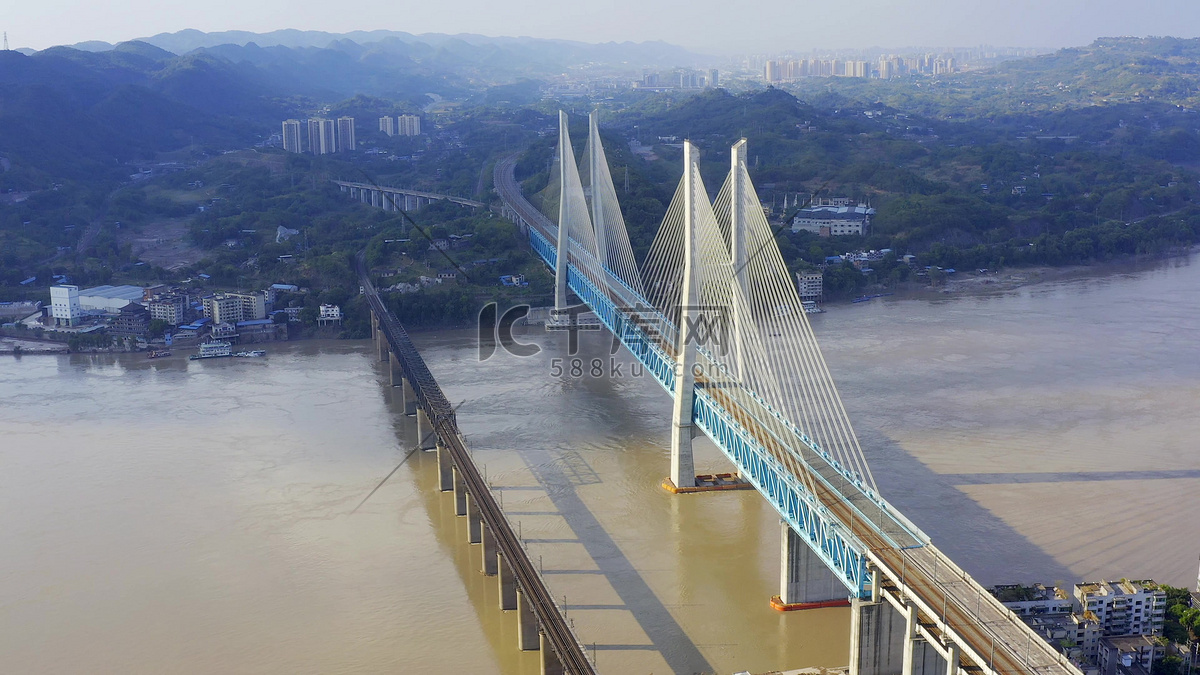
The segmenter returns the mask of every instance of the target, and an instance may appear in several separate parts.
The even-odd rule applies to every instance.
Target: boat
[[[815,301],[802,301],[802,306],[806,314],[810,314],[823,313],[825,310],[818,305]]]
[[[234,357],[240,357],[244,358],[249,357],[264,357],[268,353],[264,350],[252,350],[250,351],[240,351],[233,354]]]
[[[161,350],[153,350],[149,351],[148,356],[149,359],[161,358],[173,355],[170,350],[163,349]]]
[[[233,355],[230,342],[217,340],[199,344],[199,353],[188,356],[190,360],[196,360],[214,358],[229,357]]]
[[[856,303],[869,301],[876,298],[885,297],[893,295],[893,293],[886,293],[871,295],[864,295],[854,299],[852,302]]]

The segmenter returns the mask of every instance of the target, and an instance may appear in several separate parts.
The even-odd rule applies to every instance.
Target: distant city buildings
[[[356,148],[355,129],[355,118],[342,116],[334,120],[319,118],[311,118],[307,120],[306,145],[301,138],[301,121],[292,119],[283,121],[283,145],[285,150],[291,152],[303,152],[305,148],[314,155],[321,155],[352,151]]]
[[[283,146],[286,151],[298,153],[303,152],[300,121],[296,119],[289,119],[282,122],[282,138]]]
[[[336,152],[350,152],[354,151],[356,147],[355,130],[355,119],[352,117],[344,116],[337,119],[337,147]]]
[[[687,69],[677,69],[665,77],[660,72],[645,73],[641,79],[633,83],[634,88],[644,90],[657,91],[679,89],[695,89],[716,87],[719,80],[719,72],[714,69],[706,72]],[[580,95],[587,93],[581,91]]]
[[[311,118],[307,120],[307,151],[313,154],[323,154],[319,152],[321,128],[321,119],[317,118]]]
[[[810,77],[844,77],[864,79],[875,77],[882,79],[890,79],[905,75],[945,75],[957,72],[956,59],[952,56],[940,56],[933,54],[925,54],[917,57],[883,56],[875,63],[864,59],[843,60],[836,58],[787,59],[771,59],[764,62],[762,72],[764,80],[770,83],[793,81]]]
[[[397,116],[397,134],[409,137],[422,135],[421,120],[420,116],[409,114]]]
[[[396,132],[395,125],[395,119],[389,115],[390,116],[384,116],[379,118],[379,131],[383,132],[388,136],[394,136]]]
[[[309,127],[310,131],[309,144],[310,151],[315,155],[335,154],[338,150],[336,139],[336,128],[333,120],[325,119],[309,120]],[[312,135],[315,121],[316,136]]]

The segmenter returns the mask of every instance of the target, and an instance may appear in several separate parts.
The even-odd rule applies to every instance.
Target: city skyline
[[[738,7],[745,20],[745,30],[731,29],[727,22],[713,21],[725,6],[712,0],[703,0],[682,16],[669,3],[634,3],[626,0],[601,7],[568,6],[541,0],[520,0],[504,9],[474,0],[459,0],[456,11],[445,11],[445,6],[372,8],[370,22],[355,18],[363,13],[345,12],[307,23],[290,17],[326,16],[274,0],[248,6],[217,0],[200,7],[165,7],[147,0],[130,0],[119,14],[78,0],[55,0],[44,4],[14,6],[1,20],[12,47],[38,49],[95,40],[113,43],[182,30],[268,32],[281,29],[320,30],[337,33],[380,28],[415,33],[473,34],[571,40],[589,43],[662,40],[701,53],[724,55],[805,48],[836,49],[875,47],[1000,45],[1018,47],[1058,48],[1088,44],[1099,37],[1123,35],[1168,35],[1185,38],[1200,36],[1200,7],[1185,0],[1154,0],[1136,6],[1114,0],[1067,0],[1049,5],[1023,0],[987,4],[947,0],[888,2],[881,0],[850,0],[839,7],[838,16],[852,18],[848,21],[811,20],[819,6],[800,7],[777,0],[753,0]],[[780,17],[795,16],[795,21],[762,21],[762,17]],[[75,17],[70,23],[61,21],[62,15]]]

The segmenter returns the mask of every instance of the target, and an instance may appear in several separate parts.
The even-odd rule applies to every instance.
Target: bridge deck
[[[395,357],[399,359],[405,378],[409,380],[421,406],[429,417],[440,442],[446,446],[465,481],[471,497],[476,500],[481,516],[496,538],[497,547],[511,566],[518,585],[529,601],[545,636],[567,672],[576,675],[594,675],[595,670],[528,554],[481,474],[463,440],[457,426],[455,412],[402,325],[383,304],[367,273],[364,256],[361,251],[356,258],[356,265],[365,296]]]
[[[456,196],[388,186],[383,186],[367,183],[335,180],[331,181],[340,187],[372,190],[407,195],[432,200],[446,200],[466,206],[478,208],[486,206],[483,202]]]

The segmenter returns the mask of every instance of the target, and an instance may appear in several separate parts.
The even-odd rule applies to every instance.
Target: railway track
[[[516,582],[537,617],[541,631],[566,671],[572,675],[594,675],[596,671],[542,578],[481,474],[463,440],[458,427],[454,410],[404,328],[383,304],[367,273],[364,252],[356,255],[356,265],[365,296],[394,355],[400,362],[405,378],[409,380],[421,406],[428,416],[440,442],[447,448],[471,495],[478,505],[481,517],[495,537],[498,549],[512,568]]]

